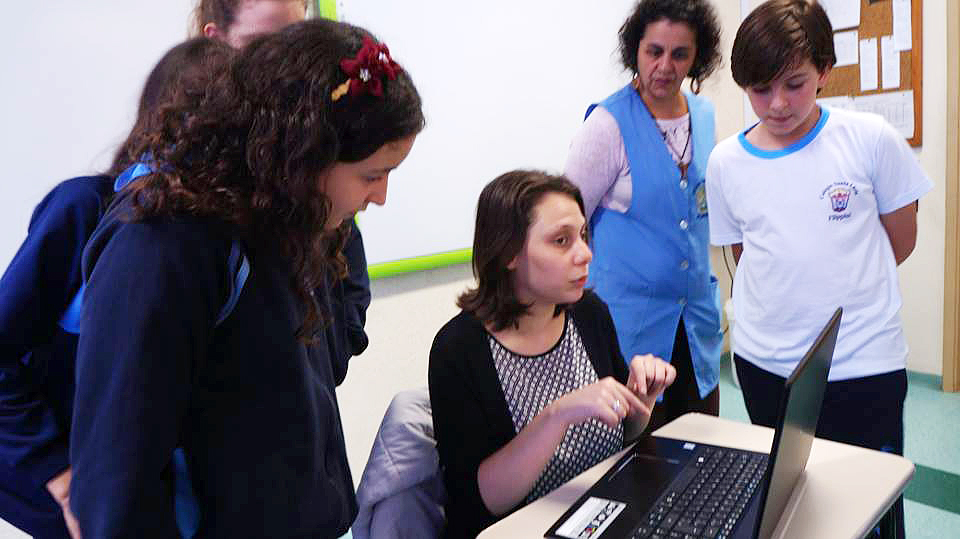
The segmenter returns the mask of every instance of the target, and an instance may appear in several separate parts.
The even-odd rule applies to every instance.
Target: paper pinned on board
[[[900,71],[900,51],[896,50],[893,36],[882,36],[880,39],[881,59],[882,89],[896,89],[900,87],[901,72]]]
[[[854,106],[853,99],[851,96],[833,96],[831,97],[827,97],[819,98],[816,100],[819,105],[833,108],[851,110],[856,110]]]
[[[856,65],[858,62],[858,30],[838,32],[834,34],[834,44],[837,61],[833,66],[836,67],[850,65]]]
[[[897,51],[912,50],[912,34],[911,5],[910,0],[892,0],[893,34],[894,43]]]
[[[826,12],[834,30],[856,27],[860,25],[860,14],[861,4],[860,0],[819,0],[819,2]]]
[[[888,92],[864,96],[852,97],[854,110],[877,113],[882,116],[907,139],[912,138],[915,132],[913,98],[913,89],[901,92]]]
[[[859,43],[860,65],[860,91],[864,92],[878,89],[878,42],[876,38],[861,39]]]

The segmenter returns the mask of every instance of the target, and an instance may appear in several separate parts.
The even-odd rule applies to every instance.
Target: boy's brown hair
[[[734,80],[742,88],[768,83],[784,72],[809,59],[821,74],[836,63],[832,26],[822,6],[815,0],[769,0],[752,11],[740,25],[733,46],[731,58],[731,69]]]

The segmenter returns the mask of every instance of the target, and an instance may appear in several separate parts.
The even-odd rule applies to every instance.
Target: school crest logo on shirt
[[[859,195],[858,189],[852,183],[845,181],[841,181],[832,183],[821,192],[820,199],[825,200],[830,204],[831,213],[827,216],[829,221],[842,221],[851,217],[851,213],[847,211],[852,197]]]
[[[695,189],[695,199],[698,217],[704,217],[708,214],[707,201],[705,190],[705,182],[701,182]]]

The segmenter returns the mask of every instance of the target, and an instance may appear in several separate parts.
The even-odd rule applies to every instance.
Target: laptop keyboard
[[[768,455],[715,447],[700,447],[699,453],[646,515],[642,519],[640,525],[630,537],[634,539],[725,539],[730,536],[754,492],[763,478],[768,459]]]

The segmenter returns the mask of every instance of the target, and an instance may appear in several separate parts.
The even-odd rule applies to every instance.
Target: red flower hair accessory
[[[389,51],[386,45],[377,43],[368,37],[364,37],[362,46],[354,58],[346,58],[340,61],[340,67],[348,76],[348,80],[336,88],[331,95],[332,101],[337,101],[344,95],[348,93],[353,97],[366,93],[379,97],[383,96],[383,76],[393,81],[403,69],[390,57]]]

